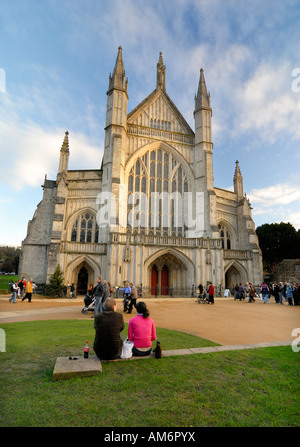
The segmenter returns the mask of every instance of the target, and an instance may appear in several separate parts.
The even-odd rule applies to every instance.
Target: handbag
[[[122,349],[121,353],[120,358],[124,359],[128,359],[128,358],[132,357],[132,351],[134,344],[133,342],[128,339],[128,336],[123,343]]]
[[[157,341],[156,346],[156,347],[153,351],[155,355],[155,359],[156,358],[158,359],[162,357],[162,349],[159,341]]]

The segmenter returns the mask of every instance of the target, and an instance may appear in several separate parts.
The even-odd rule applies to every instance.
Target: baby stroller
[[[206,292],[202,293],[204,294],[200,294],[198,295],[198,299],[195,301],[199,303],[205,304],[209,302],[209,298]]]
[[[88,294],[86,294],[84,300],[84,302],[85,306],[83,307],[81,312],[84,314],[88,314],[89,310],[90,312],[94,312],[95,297],[92,297]]]

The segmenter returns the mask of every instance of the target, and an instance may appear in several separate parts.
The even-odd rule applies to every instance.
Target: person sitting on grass
[[[150,355],[152,348],[152,343],[156,338],[156,331],[154,321],[149,316],[149,312],[144,302],[138,302],[136,306],[137,315],[129,321],[128,330],[128,339],[134,343],[134,346],[132,352],[133,356],[143,356]]]
[[[124,323],[123,315],[117,312],[116,313],[117,304],[115,298],[107,298],[104,304],[104,310],[100,313],[96,314],[94,319],[95,337],[93,348],[97,357],[101,360],[112,360],[120,357],[123,345],[121,332],[123,331],[125,326]]]

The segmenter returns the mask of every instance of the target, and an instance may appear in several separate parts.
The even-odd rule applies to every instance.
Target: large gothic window
[[[167,236],[183,236],[185,231],[184,214],[184,192],[188,192],[189,190],[187,177],[182,166],[176,158],[171,154],[161,149],[157,149],[147,152],[137,160],[130,170],[128,178],[128,202],[127,214],[128,212],[127,229],[128,232]]]
[[[99,232],[99,228],[96,222],[96,216],[90,213],[85,213],[78,217],[78,218],[74,223],[72,227],[71,236],[71,241],[74,242],[88,243],[92,243],[98,242]]]

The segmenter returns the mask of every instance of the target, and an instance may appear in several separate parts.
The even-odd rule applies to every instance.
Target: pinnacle
[[[241,176],[242,178],[242,176],[239,165],[239,161],[237,159],[235,163],[236,163],[235,173],[235,177],[237,176]]]
[[[204,71],[202,67],[200,70],[200,75],[197,94],[195,98],[195,110],[201,109],[202,107],[209,108],[210,108],[210,96],[207,92],[207,90],[204,75]]]
[[[61,150],[69,151],[69,138],[68,140],[69,132],[67,131],[65,131],[65,135],[61,148]]]
[[[125,72],[124,67],[122,53],[122,46],[119,46],[116,60],[114,69],[112,75],[110,73],[109,78],[109,91],[114,88],[117,88],[123,90],[127,93],[127,80],[125,76]]]
[[[159,54],[159,60],[157,64],[157,87],[155,88],[165,90],[165,72],[166,68],[163,62],[162,53],[161,51]]]

